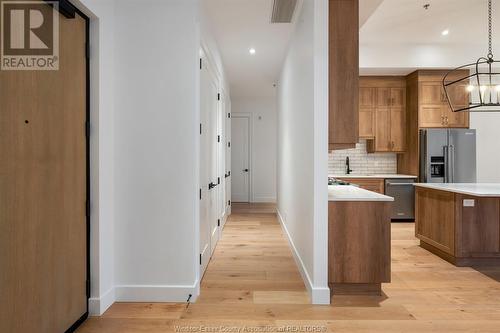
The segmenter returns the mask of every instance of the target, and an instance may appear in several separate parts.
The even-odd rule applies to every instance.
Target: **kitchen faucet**
[[[350,167],[350,161],[349,157],[346,157],[346,174],[349,174],[347,175],[351,174],[352,170],[353,171]]]

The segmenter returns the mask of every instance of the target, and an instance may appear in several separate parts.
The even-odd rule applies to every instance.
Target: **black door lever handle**
[[[215,185],[212,181],[211,183],[209,183],[208,187],[210,191],[212,188],[214,188],[218,185],[216,183]]]
[[[245,169],[242,171],[246,172],[249,172],[249,169]]]

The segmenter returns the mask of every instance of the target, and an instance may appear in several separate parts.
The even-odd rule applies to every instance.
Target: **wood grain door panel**
[[[391,113],[389,108],[377,108],[375,116],[375,151],[380,152],[384,152],[391,151],[391,147],[390,143],[391,139],[390,128],[390,121]]]
[[[444,119],[444,109],[442,105],[425,105],[420,107],[419,116],[419,127],[426,128],[430,127],[431,128],[440,128],[445,126]]]
[[[376,106],[379,107],[389,107],[391,104],[391,88],[387,87],[382,87],[384,88],[377,88],[377,102]]]
[[[391,110],[391,117],[390,115],[391,121],[390,129],[391,143],[391,150],[395,152],[401,152],[405,151],[406,145],[406,119],[405,114],[406,110],[403,108],[392,107]]]
[[[420,188],[416,188],[416,217],[415,221],[416,225],[416,236],[423,241],[451,255],[455,255],[455,193]]]
[[[0,307],[0,332],[30,333],[35,332],[47,333],[64,332],[87,312],[87,230],[86,207],[87,193],[86,114],[86,60],[85,55],[86,21],[78,15],[73,19],[67,19],[60,15],[60,66],[58,71],[0,71],[0,149],[2,157],[0,165],[0,293],[2,300]]]
[[[373,139],[375,135],[375,109],[372,107],[360,107],[359,114],[359,137],[366,139]]]
[[[402,108],[405,106],[406,102],[406,88],[391,88],[391,106],[394,107],[398,107]]]
[[[444,91],[441,82],[437,81],[435,82],[421,82],[420,87],[419,102],[424,105],[433,104],[441,104],[446,101],[444,95]]]

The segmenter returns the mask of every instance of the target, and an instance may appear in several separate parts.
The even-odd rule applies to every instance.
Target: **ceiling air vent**
[[[293,17],[297,2],[297,0],[274,0],[271,21],[271,23],[291,23]]]

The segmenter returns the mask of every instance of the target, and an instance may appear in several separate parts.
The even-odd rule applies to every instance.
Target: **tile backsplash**
[[[353,171],[352,174],[397,174],[397,155],[394,153],[382,153],[368,154],[366,150],[366,140],[361,140],[356,146],[356,148],[351,149],[334,151],[329,153],[329,161],[328,163],[329,175],[341,175],[346,173],[346,166],[345,168],[346,157],[349,157],[350,161],[350,166]]]

